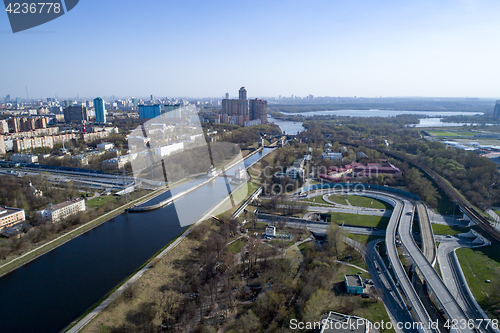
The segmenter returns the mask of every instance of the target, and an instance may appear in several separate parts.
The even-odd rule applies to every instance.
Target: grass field
[[[86,201],[86,206],[93,208],[97,208],[108,204],[115,201],[119,200],[121,198],[118,196],[112,195],[108,195],[106,196],[102,196],[89,200]]]
[[[320,196],[319,196],[312,198],[302,199],[302,201],[306,201],[316,203],[328,205],[332,206],[332,205],[324,200],[323,199],[321,194]]]
[[[384,237],[368,235],[354,234],[348,234],[347,236],[352,239],[356,241],[361,244],[366,246],[368,243],[369,242],[375,239],[380,239]]]
[[[463,233],[467,233],[470,229],[471,228],[462,227],[452,226],[437,224],[432,224],[432,227],[434,234],[445,235],[457,235]]]
[[[340,225],[343,223],[346,225],[358,226],[369,227],[376,227],[380,229],[385,229],[387,226],[389,221],[389,217],[374,216],[366,215],[362,215],[343,213],[332,213],[332,221]]]
[[[239,239],[232,243],[228,246],[228,249],[235,254],[237,254],[241,249],[244,245],[245,243],[241,237],[240,239]]]
[[[389,204],[380,200],[368,197],[356,195],[333,195],[328,198],[333,202],[346,205],[347,204],[346,199],[349,200],[350,204],[354,206],[379,209],[388,209],[392,210],[394,208]]]
[[[447,136],[452,136],[456,137],[465,136],[475,136],[473,135],[478,133],[477,132],[463,131],[426,131],[429,135],[434,136],[442,136],[440,137]]]
[[[500,283],[499,279],[500,273],[500,243],[489,246],[475,249],[463,248],[458,249],[456,253],[469,286],[474,296],[480,305],[491,318],[500,319]],[[492,283],[486,283],[486,280],[490,280]]]

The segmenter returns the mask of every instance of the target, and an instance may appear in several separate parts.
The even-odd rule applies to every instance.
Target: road
[[[428,261],[434,266],[436,259],[436,246],[432,226],[429,220],[427,209],[422,202],[416,202],[416,206],[419,218],[420,230],[422,241],[423,252]]]
[[[434,294],[438,302],[442,307],[449,319],[467,322],[468,318],[440,277],[417,245],[413,238],[412,231],[413,214],[416,208],[411,201],[401,198],[403,204],[402,209],[402,214],[399,223],[398,231],[401,242],[415,265],[423,277],[430,289]],[[470,332],[477,332],[473,329],[459,327],[461,328],[456,331],[465,333]],[[390,229],[388,226],[388,236],[392,233],[393,224]]]
[[[370,272],[375,286],[380,292],[383,301],[389,314],[392,319],[393,323],[402,322],[402,323],[413,322],[413,318],[407,309],[404,301],[391,276],[377,250],[376,247],[379,240],[375,240],[368,243],[366,248],[365,261]],[[410,329],[404,331],[410,333],[419,331]]]
[[[394,205],[394,211],[390,219],[386,232],[387,253],[398,282],[419,321],[424,325],[424,332],[438,332],[430,328],[430,318],[407,276],[399,259],[396,244],[396,235],[398,235],[402,244],[411,258],[414,265],[425,281],[448,317],[459,322],[459,323],[481,318],[479,309],[475,308],[473,302],[464,292],[464,283],[460,283],[454,266],[446,254],[454,248],[453,242],[454,238],[437,236],[443,243],[443,251],[446,256],[443,260],[445,272],[443,276],[447,277],[446,285],[431,265],[435,260],[436,256],[435,243],[432,232],[431,219],[427,213],[425,207],[417,204],[417,207],[409,200],[391,195],[384,194],[383,196],[392,200]],[[413,215],[417,208],[419,211],[423,244],[423,253],[415,242],[412,232]],[[465,327],[459,327],[453,332],[490,332],[485,330]],[[308,193],[307,197],[312,197],[328,193],[324,190]],[[315,226],[316,230],[321,226]],[[367,263],[372,261],[367,259]],[[457,294],[457,299],[453,296]]]
[[[402,201],[394,199],[394,213],[391,217],[386,232],[386,240],[387,254],[393,270],[395,274],[397,282],[402,289],[408,302],[412,306],[412,310],[416,317],[417,321],[421,323],[424,332],[437,332],[436,330],[431,328],[431,319],[407,275],[399,258],[396,245],[396,235],[400,221],[404,219],[406,212]],[[419,248],[417,252],[421,253]]]
[[[455,250],[461,247],[477,247],[477,245],[459,238],[452,238],[450,241],[441,243],[438,249],[437,254],[441,275],[446,286],[455,297],[458,303],[468,318],[472,319],[477,323],[488,318],[475,299],[466,285],[466,281],[460,268],[456,257]],[[487,330],[484,325],[480,328],[480,332],[485,332],[489,333],[500,332],[490,327]]]

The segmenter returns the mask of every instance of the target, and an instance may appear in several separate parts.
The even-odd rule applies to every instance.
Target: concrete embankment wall
[[[134,207],[127,210],[129,212],[139,212],[155,210],[161,208],[170,203],[207,184],[214,180],[216,180],[217,176],[212,178],[208,179],[204,182],[193,187],[176,195],[157,204],[143,207]],[[246,159],[263,150],[263,147],[257,149],[253,152],[245,157],[244,159],[240,159],[231,164],[225,168],[227,171],[239,163],[243,162]],[[252,165],[257,162],[256,160]]]

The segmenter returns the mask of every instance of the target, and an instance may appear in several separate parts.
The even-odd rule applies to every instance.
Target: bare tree
[[[330,249],[335,259],[339,259],[342,255],[345,249],[344,238],[344,233],[341,227],[336,224],[331,223],[327,230],[327,238]]]

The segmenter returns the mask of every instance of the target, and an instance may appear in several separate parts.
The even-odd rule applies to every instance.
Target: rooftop
[[[347,285],[352,286],[363,286],[361,278],[359,275],[345,275],[346,281],[347,281]]]
[[[54,205],[51,207],[49,207],[49,211],[50,210],[54,211],[68,206],[76,203],[85,199],[81,198],[80,196],[79,198],[71,199],[67,201]]]
[[[321,333],[353,333],[363,333],[368,332],[367,324],[367,320],[359,317],[341,314],[332,311],[327,314],[325,314],[321,317],[321,321],[322,325]]]
[[[0,217],[3,217],[13,213],[16,213],[23,210],[23,209],[8,207],[4,206],[0,206]]]

